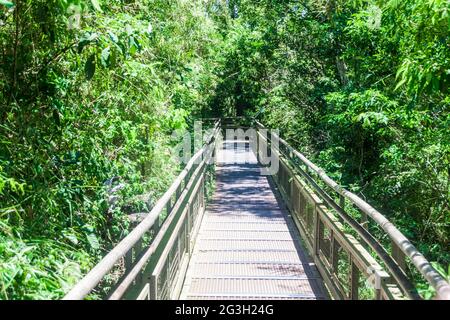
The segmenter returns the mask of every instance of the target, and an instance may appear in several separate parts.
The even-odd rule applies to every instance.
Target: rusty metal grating
[[[219,164],[217,174],[218,179],[216,192],[204,215],[186,277],[181,298],[186,299],[323,299],[327,298],[320,275],[305,253],[300,243],[298,232],[284,209],[278,202],[266,177],[261,175],[255,156],[241,144],[227,143],[228,149],[219,151]],[[230,163],[226,157],[230,157],[238,163]],[[250,159],[250,163],[245,163],[244,159]]]

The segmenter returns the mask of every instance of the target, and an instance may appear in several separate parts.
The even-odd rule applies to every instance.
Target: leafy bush
[[[170,154],[172,130],[186,128],[194,115],[201,115],[218,83],[214,71],[222,37],[209,13],[212,8],[201,1],[176,1],[144,0],[140,1],[58,0],[25,0],[0,3],[0,46],[2,54],[0,89],[0,205],[0,299],[20,299],[59,298],[95,264],[102,255],[129,232],[129,213],[149,209],[170,184],[180,168]]]

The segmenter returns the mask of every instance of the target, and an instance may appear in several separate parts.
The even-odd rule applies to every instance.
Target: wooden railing
[[[191,159],[169,189],[155,205],[140,224],[102,259],[63,299],[70,300],[78,300],[88,298],[90,294],[96,294],[97,287],[111,287],[104,297],[101,293],[99,297],[113,300],[122,299],[176,299],[180,293],[186,270],[201,218],[205,208],[205,182],[208,178],[208,168],[211,164],[220,130],[220,121],[216,121],[212,132],[205,140],[205,144]]]
[[[415,269],[436,291],[438,299],[450,299],[450,285],[414,246],[388,219],[359,197],[343,188],[326,175],[326,173],[293,148],[276,134],[266,134],[266,130],[261,123],[256,122],[258,141],[257,153],[259,158],[269,155],[279,161],[279,169],[273,178],[300,231],[303,239],[332,295],[336,299],[421,299],[411,279],[411,269]],[[388,245],[378,239],[389,238]],[[359,220],[354,219],[359,216]]]

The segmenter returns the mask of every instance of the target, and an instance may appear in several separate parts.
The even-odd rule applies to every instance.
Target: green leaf
[[[405,84],[407,80],[406,78],[402,78],[397,84],[394,90],[395,91],[396,91]]]
[[[95,234],[91,233],[87,234],[86,235],[87,241],[88,241],[92,249],[96,250],[100,249],[100,245],[98,239]]]
[[[108,31],[108,34],[110,38],[114,43],[118,43],[119,40],[116,34],[110,31]]]
[[[109,65],[107,65],[111,68],[115,66],[116,66],[117,59],[117,55],[115,50],[111,50],[113,51],[110,51],[109,62],[108,60]]]
[[[91,0],[91,2],[93,6],[97,11],[102,12],[102,8],[101,10],[100,4],[98,0]]]
[[[109,59],[110,59],[111,52],[109,47],[108,47],[104,49],[103,48],[101,55],[101,62],[104,67],[108,67],[109,63]]]
[[[95,33],[86,33],[80,40],[80,41],[78,45],[78,52],[80,53],[83,51],[84,47],[98,39],[98,35]]]
[[[4,0],[0,0],[0,5],[2,5],[8,8],[10,8],[14,7],[14,3],[9,1]]]
[[[76,235],[70,231],[66,230],[65,229],[62,233],[64,237],[70,241],[72,243],[76,245],[77,243],[78,245],[78,239]]]
[[[96,67],[95,54],[92,54],[88,59],[86,62],[85,67],[85,73],[87,80],[91,80],[93,77],[94,76]]]
[[[130,55],[134,55],[136,52],[138,48],[138,47],[136,43],[135,38],[132,36],[130,36],[129,39],[129,51]]]

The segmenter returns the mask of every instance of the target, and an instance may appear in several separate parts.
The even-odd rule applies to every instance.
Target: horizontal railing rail
[[[317,260],[322,273],[338,298],[355,298],[355,291],[358,287],[356,280],[350,281],[350,292],[345,293],[342,287],[342,281],[338,281],[339,273],[336,269],[339,262],[336,250],[344,248],[351,257],[364,256],[365,261],[358,261],[356,266],[352,267],[356,270],[351,270],[353,261],[350,265],[349,279],[356,277],[356,272],[365,273],[368,279],[374,276],[383,283],[384,288],[376,294],[380,298],[399,298],[398,290],[410,299],[421,299],[407,274],[405,258],[408,258],[420,274],[436,291],[437,299],[450,299],[450,285],[404,235],[384,216],[361,198],[341,186],[333,180],[321,169],[276,134],[263,135],[260,131],[265,128],[262,124],[256,121],[256,125],[258,129],[258,155],[263,156],[261,152],[269,150],[280,159],[280,169],[274,177],[277,184],[280,188],[289,208],[297,218],[303,235],[308,239],[310,249]],[[391,239],[391,251],[384,247],[369,230],[367,216]],[[356,221],[348,211],[348,204],[353,205],[361,213],[362,221]],[[345,231],[345,224],[349,225],[359,240],[355,239],[350,233]],[[306,213],[305,205],[312,205],[311,213]],[[329,193],[336,192],[338,200]],[[352,241],[354,245],[345,244],[344,241]],[[323,187],[329,187],[331,191],[326,191]],[[329,263],[323,263],[328,257]],[[315,174],[317,179],[310,175]],[[368,270],[359,270],[364,267]],[[379,260],[373,259],[373,255]]]
[[[141,222],[102,259],[90,272],[69,291],[63,299],[68,300],[79,300],[87,298],[115,268],[121,270],[120,275],[113,281],[112,288],[107,294],[108,299],[135,298],[139,299],[160,298],[156,296],[151,297],[151,292],[156,291],[152,288],[151,274],[159,259],[170,260],[163,248],[172,241],[170,231],[179,230],[178,223],[180,216],[184,214],[187,202],[190,206],[194,203],[201,205],[197,209],[204,207],[204,201],[205,171],[215,153],[216,140],[220,132],[220,121],[216,121],[213,129],[205,140],[205,144],[191,159],[170,187]],[[180,271],[178,263],[172,263],[172,270]],[[197,216],[199,212],[190,211],[190,217]],[[183,278],[184,275],[173,274],[172,278]],[[185,247],[183,252],[178,254],[185,254]]]

